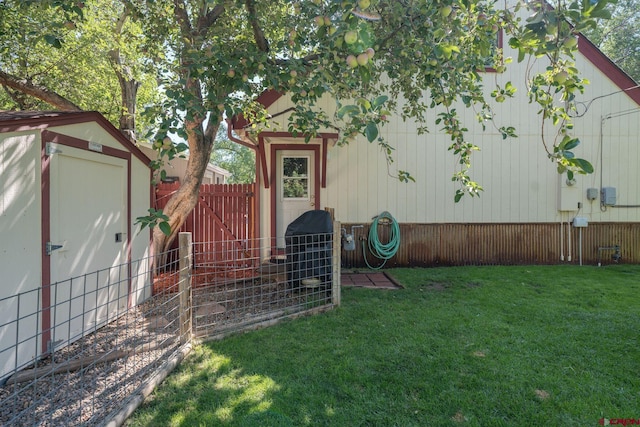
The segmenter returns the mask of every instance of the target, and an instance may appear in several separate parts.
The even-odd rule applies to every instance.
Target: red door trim
[[[129,277],[131,277],[131,185],[132,175],[131,156],[130,152],[102,145],[100,152],[89,148],[92,144],[88,141],[46,130],[42,130],[41,135],[41,193],[42,237],[41,248],[42,270],[42,353],[45,354],[49,352],[48,344],[51,338],[51,259],[46,252],[46,243],[51,239],[51,232],[50,215],[51,211],[50,188],[50,158],[46,154],[46,143],[53,142],[63,146],[67,146],[108,156],[127,160],[127,194],[126,198],[127,220],[127,237],[125,249],[127,262],[129,263]],[[131,296],[131,282],[129,279],[128,292]]]
[[[276,206],[278,199],[276,192],[278,187],[276,183],[277,153],[280,150],[314,151],[314,179],[315,209],[319,210],[321,205],[320,192],[320,145],[304,144],[271,144],[270,180],[271,180],[270,196],[271,206],[270,205],[271,218],[270,225],[272,246],[276,247]]]

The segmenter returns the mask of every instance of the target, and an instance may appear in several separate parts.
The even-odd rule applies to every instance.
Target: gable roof
[[[0,111],[0,133],[39,129],[45,129],[57,126],[95,122],[103,128],[108,133],[148,167],[151,161],[137,146],[128,139],[102,115],[95,111]]]
[[[636,104],[640,105],[640,88],[638,84],[584,35],[580,34],[578,45],[578,50],[597,68],[604,74],[617,86],[629,96]]]

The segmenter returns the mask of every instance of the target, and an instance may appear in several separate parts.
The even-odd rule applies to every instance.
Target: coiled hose
[[[369,230],[368,243],[369,251],[376,257],[385,261],[378,267],[372,267],[367,260],[366,255],[364,240],[362,242],[364,259],[367,266],[371,269],[377,270],[383,268],[387,261],[397,253],[400,245],[400,230],[398,222],[395,219],[389,212],[385,211],[374,218]],[[381,242],[378,235],[378,225],[381,220],[388,220],[390,224],[389,240],[386,244]]]

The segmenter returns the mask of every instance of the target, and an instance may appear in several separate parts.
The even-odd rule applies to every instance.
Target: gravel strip
[[[139,388],[161,368],[164,363],[179,351],[179,299],[174,286],[156,287],[157,294],[139,306],[131,309],[110,323],[39,361],[32,368],[50,367],[47,373],[30,381],[15,383],[8,382],[0,388],[0,426],[52,426],[95,425],[105,421],[107,415],[122,408]],[[239,329],[279,314],[289,314],[331,303],[330,286],[323,285],[306,288],[291,289],[283,275],[270,275],[259,278],[217,279],[209,273],[193,274],[192,308],[194,335],[202,337],[215,334],[221,331]],[[53,368],[62,364],[84,359],[89,361],[80,369],[54,373]],[[124,352],[124,357],[109,361],[104,358],[115,352]],[[174,278],[168,275],[160,279],[167,283]]]

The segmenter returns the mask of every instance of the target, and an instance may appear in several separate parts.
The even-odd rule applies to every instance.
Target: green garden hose
[[[367,261],[364,240],[362,242],[363,250],[363,254],[365,262],[369,268],[377,270],[382,268],[390,258],[392,258],[398,251],[400,244],[400,230],[398,222],[395,219],[390,213],[385,211],[374,218],[369,230],[368,243],[369,251],[376,257],[385,261],[378,267],[372,267]],[[389,240],[387,243],[382,243],[379,238],[378,233],[378,226],[379,222],[384,220],[388,221],[390,225]]]

